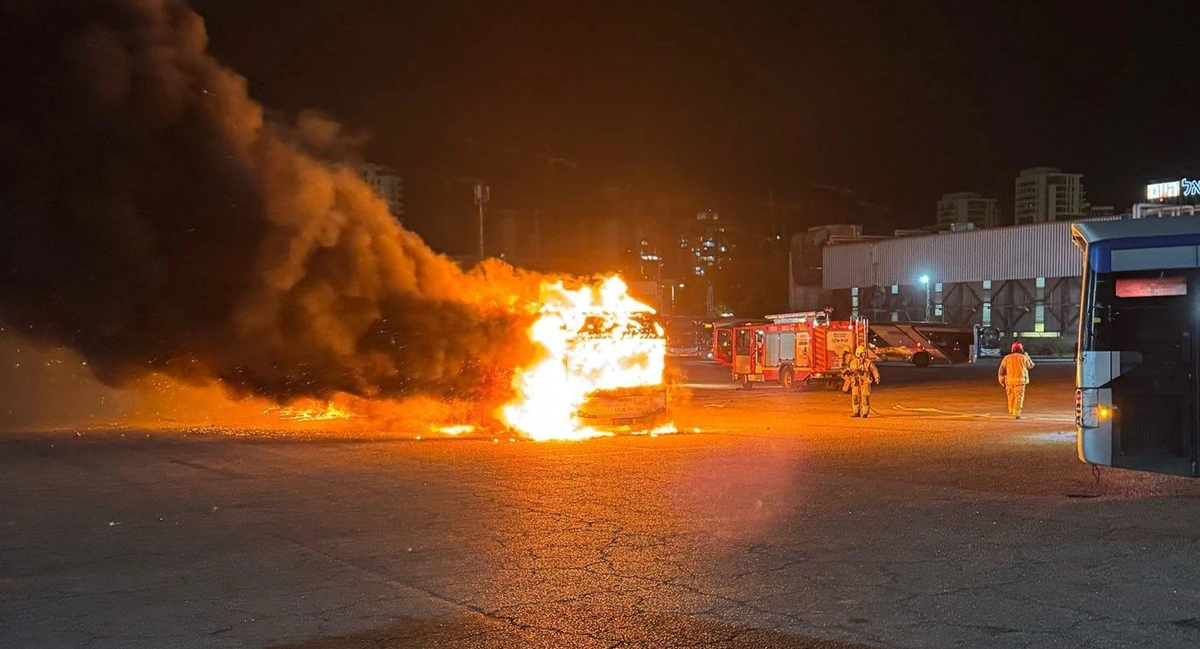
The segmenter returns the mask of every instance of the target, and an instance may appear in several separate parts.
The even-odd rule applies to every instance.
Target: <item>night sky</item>
[[[367,155],[411,173],[468,173],[475,160],[506,147],[550,153],[577,161],[576,177],[594,183],[625,183],[710,197],[800,196],[818,182],[853,188],[859,196],[890,208],[890,222],[868,225],[904,227],[933,223],[935,201],[942,192],[977,191],[1000,199],[1002,218],[1011,219],[1013,180],[1020,168],[1050,164],[1083,174],[1091,202],[1127,208],[1150,179],[1200,172],[1196,131],[1200,110],[1194,16],[1187,4],[1148,3],[936,2],[597,2],[401,2],[390,0],[197,0],[192,4],[207,20],[214,55],[248,78],[253,96],[287,114],[314,107],[370,136]]]

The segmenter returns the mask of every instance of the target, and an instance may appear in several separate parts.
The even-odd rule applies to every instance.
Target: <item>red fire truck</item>
[[[714,360],[731,367],[733,379],[749,389],[754,383],[777,382],[789,389],[797,380],[809,384],[826,381],[841,382],[841,358],[844,351],[852,351],[869,338],[867,319],[836,321],[830,319],[828,312],[809,312],[769,316],[773,323],[734,325],[725,330],[718,329],[714,338]],[[719,344],[723,338],[729,343]]]

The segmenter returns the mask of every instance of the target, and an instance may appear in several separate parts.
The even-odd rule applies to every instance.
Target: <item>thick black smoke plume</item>
[[[355,173],[326,165],[316,154],[339,142],[336,125],[313,117],[283,128],[265,121],[262,107],[248,97],[245,80],[209,56],[203,20],[177,0],[5,0],[0,25],[0,243],[0,323],[26,336],[72,347],[85,356],[102,380],[114,385],[154,370],[199,383],[218,379],[239,392],[284,400],[343,392],[377,398],[422,393],[470,397],[504,374],[524,354],[521,317],[513,315],[504,299],[527,282],[500,265],[468,275],[399,226]]]

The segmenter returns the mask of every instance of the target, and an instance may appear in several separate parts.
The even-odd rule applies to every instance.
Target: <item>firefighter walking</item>
[[[1029,370],[1034,367],[1034,363],[1025,352],[1021,343],[1018,341],[1013,343],[1010,354],[1005,356],[999,365],[998,376],[999,383],[1005,388],[1009,415],[1014,419],[1020,419],[1023,408],[1026,387],[1029,382]]]
[[[880,379],[878,370],[874,363],[869,358],[865,347],[860,345],[856,350],[856,355],[851,361],[846,371],[851,384],[852,406],[851,418],[868,417],[871,409],[870,402],[871,384],[878,384]]]

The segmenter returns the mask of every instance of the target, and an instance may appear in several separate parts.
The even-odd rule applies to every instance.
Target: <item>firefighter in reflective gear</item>
[[[1026,386],[1029,382],[1029,371],[1035,365],[1025,352],[1021,343],[1017,341],[1011,346],[1011,353],[1003,358],[999,366],[998,375],[999,383],[1005,388],[1009,415],[1015,419],[1020,419],[1023,408]]]
[[[860,345],[856,350],[856,355],[851,361],[849,371],[851,383],[852,399],[852,417],[868,418],[870,411],[870,400],[871,384],[879,384],[879,372],[875,365],[869,358],[865,347]]]

